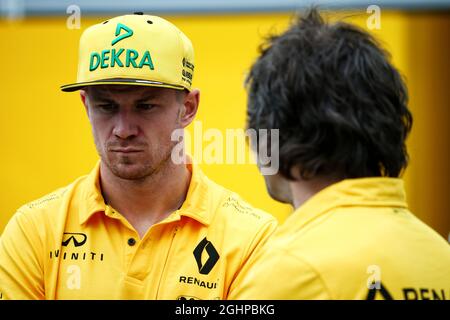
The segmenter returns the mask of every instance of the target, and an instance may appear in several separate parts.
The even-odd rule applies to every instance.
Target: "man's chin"
[[[280,192],[274,192],[272,189],[268,188],[267,189],[268,193],[271,198],[279,202],[287,204],[292,204],[292,201],[289,196]]]
[[[108,166],[113,174],[117,177],[126,180],[141,180],[147,177],[152,174],[153,170],[149,167],[141,164],[131,163],[117,163],[109,165]]]
[[[292,198],[290,194],[290,190],[286,181],[280,176],[276,175],[277,176],[264,176],[266,188],[271,198],[282,203],[292,204]]]

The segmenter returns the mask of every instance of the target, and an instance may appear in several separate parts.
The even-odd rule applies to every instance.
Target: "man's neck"
[[[292,204],[296,210],[308,200],[323,189],[339,181],[338,179],[325,178],[317,177],[310,180],[298,180],[289,182],[290,187],[292,194],[292,199],[293,203]]]
[[[169,161],[155,173],[142,180],[137,181],[133,180],[125,180],[114,175],[107,166],[101,163],[100,168],[100,183],[103,196],[108,204],[123,215],[137,231],[142,238],[151,226],[161,221],[181,206],[185,199],[189,187],[191,175],[190,171],[183,165],[175,165]]]

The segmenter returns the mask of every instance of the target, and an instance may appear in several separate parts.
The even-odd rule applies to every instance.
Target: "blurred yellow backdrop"
[[[93,144],[89,123],[77,93],[62,93],[58,86],[75,81],[79,38],[83,29],[107,17],[81,17],[81,29],[70,30],[66,26],[66,17],[30,18],[20,21],[0,21],[1,48],[0,53],[1,69],[0,90],[1,94],[0,123],[1,145],[0,232],[18,207],[57,188],[68,184],[76,178],[89,172],[98,158]],[[449,131],[447,123],[449,119],[449,46],[450,14],[391,12],[381,13],[381,30],[371,30],[392,54],[394,63],[406,77],[411,97],[410,104],[415,120],[409,143],[411,161],[405,177],[411,209],[423,220],[446,237],[450,229],[449,172]],[[201,90],[201,102],[197,120],[202,121],[203,130],[217,128],[223,131],[228,128],[244,128],[246,99],[243,83],[247,70],[257,55],[257,49],[264,36],[271,32],[279,32],[285,29],[293,14],[238,14],[232,15],[163,16],[179,27],[192,41],[196,52],[194,86]],[[252,204],[274,214],[280,221],[284,220],[291,210],[289,206],[277,203],[266,194],[264,182],[254,165],[201,164],[208,177],[239,193]],[[340,12],[333,15],[338,18],[351,16],[345,20],[365,27],[369,14],[362,12]]]

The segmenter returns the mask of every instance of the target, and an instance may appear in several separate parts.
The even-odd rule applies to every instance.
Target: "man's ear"
[[[194,119],[198,110],[199,103],[200,97],[200,92],[198,89],[194,89],[191,91],[186,93],[183,100],[183,104],[184,104],[180,117],[180,121],[183,128],[187,127]]]
[[[89,111],[87,101],[88,100],[87,93],[85,90],[80,90],[80,97],[85,108],[86,112],[89,118]]]

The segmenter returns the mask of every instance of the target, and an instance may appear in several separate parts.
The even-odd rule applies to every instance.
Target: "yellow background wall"
[[[82,18],[80,30],[67,30],[65,17],[55,18],[34,18],[21,21],[0,21],[1,48],[0,53],[1,72],[0,85],[0,153],[0,232],[19,206],[70,182],[91,170],[97,159],[89,125],[77,93],[61,93],[59,85],[75,82],[78,40],[83,29],[106,18]],[[382,11],[381,29],[373,31],[391,53],[395,65],[405,74],[411,95],[411,107],[415,121],[409,144],[411,164],[405,176],[411,208],[420,218],[447,237],[450,228],[449,173],[449,131],[447,123],[449,119],[449,46],[450,14],[420,14]],[[193,85],[201,89],[201,103],[197,119],[202,121],[203,130],[210,128],[243,128],[245,124],[245,111],[246,99],[243,83],[246,72],[257,55],[257,48],[263,36],[270,32],[281,32],[288,24],[292,14],[256,14],[250,15],[179,16],[165,17],[181,28],[193,42],[196,53],[196,71]],[[291,211],[289,206],[276,203],[266,193],[263,180],[254,165],[203,165],[202,169],[215,181],[238,192],[249,202],[274,214],[281,222]],[[347,20],[365,27],[368,16],[364,11],[355,13]],[[336,17],[345,17],[348,13],[338,13]]]

